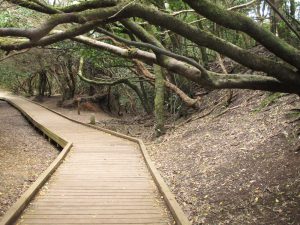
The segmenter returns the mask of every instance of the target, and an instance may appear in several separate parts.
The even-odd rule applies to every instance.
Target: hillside
[[[299,139],[295,124],[287,122],[286,115],[299,101],[299,97],[293,96],[284,96],[269,106],[261,108],[262,102],[266,101],[266,95],[260,92],[240,91],[236,93],[235,101],[227,109],[217,110],[206,117],[200,118],[203,112],[193,116],[194,120],[170,132],[159,140],[153,143],[149,143],[148,148],[157,166],[188,214],[195,224],[299,224],[300,218],[299,208],[300,204],[300,172],[299,168],[300,156],[297,150]]]

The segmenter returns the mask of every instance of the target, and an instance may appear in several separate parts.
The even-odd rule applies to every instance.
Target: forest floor
[[[7,103],[3,101],[0,101],[0,177],[0,221],[4,214],[9,208],[28,188],[56,157],[60,152],[53,146],[36,131],[34,129],[17,110],[12,107]]]
[[[269,94],[258,91],[234,91],[234,97],[232,103],[226,108],[218,103],[224,94],[221,90],[209,94],[202,99],[202,103],[204,110],[193,113],[188,117],[179,119],[175,122],[170,118],[168,122],[169,129],[166,135],[159,138],[154,138],[153,126],[154,122],[152,117],[142,116],[118,118],[100,117],[104,112],[99,112],[96,116],[99,125],[117,131],[143,139],[154,162],[184,210],[194,225],[203,224],[300,224],[300,179],[299,122],[290,122],[294,119],[288,116],[291,109],[299,107],[299,97],[292,95]],[[52,100],[42,103],[63,113],[65,109],[58,109]],[[67,115],[76,119],[78,116],[75,109],[68,109]],[[88,121],[90,111],[80,116],[82,121]]]

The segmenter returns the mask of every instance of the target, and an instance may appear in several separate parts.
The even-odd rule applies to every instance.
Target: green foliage
[[[6,10],[0,11],[0,27],[14,27],[29,28],[34,26],[33,21],[35,17],[36,13],[30,10],[21,7],[17,7],[13,10]],[[32,22],[29,21],[31,20]]]
[[[18,86],[18,81],[22,81],[29,77],[30,75],[29,73],[25,73],[18,71],[17,71],[10,67],[1,65],[0,68],[0,87],[14,92],[17,92]]]
[[[184,4],[182,0],[168,0],[169,6],[170,4],[170,9],[173,11],[178,11],[188,7],[186,6],[185,2]]]
[[[260,112],[263,109],[275,103],[277,103],[275,102],[286,94],[275,92],[277,93],[271,93],[264,98],[260,104],[257,109],[253,110],[256,112]]]
[[[289,120],[295,122],[293,121],[297,121],[300,120],[300,109],[296,109],[298,108],[294,109],[293,109],[289,111],[286,115],[286,116]]]
[[[0,14],[0,26],[3,27],[10,27],[14,26],[14,24],[12,18],[10,17],[10,13],[7,11],[2,11]]]

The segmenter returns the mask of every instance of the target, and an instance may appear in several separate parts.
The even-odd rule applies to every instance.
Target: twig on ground
[[[226,113],[227,111],[232,110],[238,108],[242,106],[242,104],[229,108],[227,108],[223,111],[218,114],[211,119],[214,119]]]
[[[28,52],[30,49],[31,48],[27,49],[24,49],[26,50],[16,52],[8,55],[0,59],[0,62],[5,60],[14,56]]]

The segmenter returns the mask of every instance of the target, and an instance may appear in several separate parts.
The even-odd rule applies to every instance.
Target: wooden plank
[[[113,223],[130,224],[142,224],[155,223],[159,224],[163,223],[167,223],[167,219],[157,218],[128,218],[124,219],[118,218],[88,218],[90,219],[82,218],[66,218],[68,219],[61,218],[57,218],[53,217],[55,218],[35,218],[21,219],[22,223],[27,224],[61,224],[65,223],[80,224],[84,223],[87,224],[93,224],[110,223],[115,224]]]
[[[123,221],[118,223],[116,222],[106,222],[100,221],[102,222],[95,222],[97,221],[88,224],[109,225],[132,225],[130,224],[139,225],[143,224],[146,225],[170,225],[169,223],[165,222],[142,222],[144,223],[138,222],[123,222]],[[46,223],[47,222],[35,221],[23,221],[22,223],[27,225],[30,224],[39,224],[37,225],[52,224],[68,225],[81,224],[86,225],[86,222],[81,222],[77,221],[76,223],[74,222],[70,223],[62,221],[58,221],[52,222],[50,221]]]
[[[128,213],[132,214],[139,213],[161,213],[158,209],[152,206],[143,206],[136,208],[138,207],[132,206],[127,206],[126,208],[121,206],[102,207],[100,206],[92,206],[88,208],[84,206],[78,206],[74,207],[46,206],[32,206],[29,211],[28,209],[26,212],[28,214],[38,214],[42,215],[47,214],[45,215],[52,214],[75,214],[73,215],[82,214],[121,214]]]
[[[114,195],[106,196],[92,195],[94,196],[88,195],[82,195],[78,196],[74,195],[62,196],[60,195],[52,196],[47,193],[47,197],[43,198],[46,200],[50,200],[54,201],[72,199],[76,198],[79,199],[86,199],[90,200],[91,198],[98,201],[118,200],[122,200],[121,201],[126,199],[128,201],[143,200],[148,199],[152,199],[152,197],[151,195],[145,196],[138,196],[134,195],[124,196],[117,195],[117,196]]]
[[[111,214],[83,214],[85,215],[79,214],[74,214],[74,215],[67,213],[69,214],[56,214],[48,215],[50,214],[45,215],[37,214],[28,214],[22,217],[22,219],[84,219],[87,221],[90,219],[96,219],[94,218],[101,219],[155,219],[157,220],[162,218],[166,220],[168,219],[163,217],[158,213],[148,213],[130,214],[126,212],[122,214],[115,214],[109,213]]]
[[[103,205],[120,204],[125,204],[129,205],[133,204],[136,205],[142,204],[149,205],[154,205],[156,202],[151,198],[133,199],[135,198],[129,199],[124,199],[120,198],[114,199],[111,198],[107,199],[101,199],[101,200],[93,198],[84,198],[79,197],[75,198],[62,198],[54,199],[44,198],[39,200],[39,203],[52,204],[68,204],[72,203],[77,204],[89,204],[87,203]]]
[[[45,202],[38,201],[34,203],[34,205],[39,206],[41,205],[46,206],[75,206],[79,205],[84,206],[103,206],[107,207],[112,206],[124,206],[122,207],[131,206],[157,206],[152,202],[121,202],[121,201],[101,203],[102,202],[50,202],[45,201]]]
[[[48,195],[46,196],[54,198],[65,197],[72,197],[76,198],[76,196],[89,197],[106,198],[121,198],[132,197],[141,198],[149,196],[153,197],[151,192],[139,192],[141,193],[135,192],[131,192],[135,194],[133,195],[129,192],[106,192],[89,193],[83,192],[85,193],[77,192],[58,192],[60,193],[54,192],[49,192],[51,191],[45,193]],[[42,193],[41,191],[41,195],[44,195],[43,191]]]
[[[97,223],[95,224],[108,225],[123,225],[138,224],[136,223],[104,223],[100,222],[102,223]],[[155,223],[143,223],[146,225],[171,225],[168,223],[159,223],[153,222]],[[74,225],[74,223],[60,223],[60,225]],[[86,225],[86,223],[84,222],[80,223],[76,223],[79,224]],[[37,224],[41,225],[41,224],[41,223],[31,223],[33,224]],[[42,225],[43,225],[43,224],[42,222]],[[51,224],[50,222],[49,224]]]

